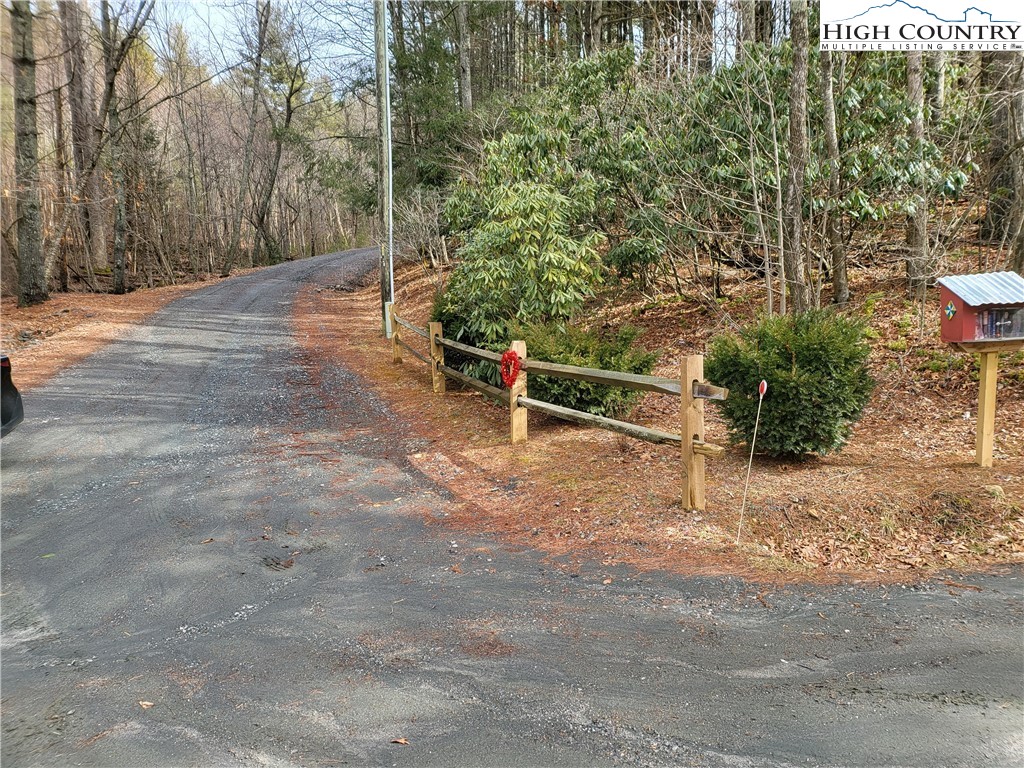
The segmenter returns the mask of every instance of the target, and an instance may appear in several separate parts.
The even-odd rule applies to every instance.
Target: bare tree
[[[738,55],[741,56],[745,55],[749,47],[756,39],[756,26],[755,22],[756,16],[756,0],[739,0],[739,14]]]
[[[789,166],[785,193],[784,214],[784,249],[783,256],[786,287],[792,302],[792,310],[798,314],[810,308],[809,293],[806,278],[806,259],[803,226],[804,179],[809,153],[807,129],[808,32],[807,23],[808,9],[806,0],[795,0],[792,4],[791,33],[793,49],[793,61],[790,85],[789,144]]]
[[[115,96],[116,80],[131,47],[139,38],[154,8],[155,0],[140,0],[132,13],[131,20],[110,55],[109,65],[105,64],[103,93],[100,102],[100,114],[107,115],[111,101]],[[93,180],[95,172],[101,158],[101,153],[110,137],[101,120],[94,128],[94,141],[90,148],[91,154],[85,158],[85,164],[71,199],[81,197],[88,186]],[[49,275],[56,260],[64,234],[70,222],[72,207],[67,206],[55,230],[52,241],[46,248],[44,259],[46,274]],[[120,10],[127,11],[127,5],[121,5]]]
[[[775,41],[775,31],[777,8],[777,3],[773,1],[767,2],[760,0],[755,0],[755,18],[756,38],[757,42],[767,45],[772,45]]]
[[[585,39],[587,47],[587,54],[592,55],[599,51],[602,46],[602,35],[605,13],[604,0],[592,0],[587,3],[589,13],[588,24],[585,33]]]
[[[932,275],[927,229],[928,223],[928,197],[926,183],[924,156],[925,131],[924,114],[925,101],[923,53],[916,51],[907,53],[907,77],[908,97],[912,108],[911,123],[911,139],[918,155],[918,188],[908,222],[907,233],[908,254],[906,262],[908,289],[913,297],[923,298],[928,282]]]
[[[248,193],[254,158],[254,149],[253,144],[256,131],[260,102],[260,82],[262,75],[271,11],[269,2],[260,2],[256,9],[256,35],[250,55],[252,67],[252,91],[243,154],[241,175],[236,192],[230,240],[221,271],[222,277],[227,277],[234,265],[238,255],[241,239],[241,230],[245,200]]]
[[[1014,208],[1008,232],[1010,243],[1010,261],[1012,268],[1019,273],[1024,274],[1024,55],[1018,55],[1015,71],[1012,76],[1012,84],[1008,118],[1009,128],[1008,133],[1013,150],[1011,164],[1013,171],[1015,197]]]
[[[937,51],[929,54],[928,59],[931,65],[932,75],[928,82],[928,89],[927,94],[930,113],[930,125],[940,124],[945,106],[946,88],[947,54],[943,51]]]
[[[469,26],[469,0],[455,0],[455,6],[458,40],[459,91],[461,108],[468,113],[473,107],[471,64],[471,38]]]
[[[982,229],[982,236],[1006,246],[1010,254],[1009,262],[1015,270],[1024,273],[1024,53],[986,52],[983,56],[983,76],[990,98],[990,145],[988,161],[988,203]]]
[[[694,18],[692,24],[692,33],[690,37],[691,57],[693,64],[693,71],[701,73],[711,73],[713,64],[715,44],[714,18],[716,4],[715,0],[697,0],[694,4]]]
[[[824,213],[825,219],[824,225],[826,245],[831,268],[834,298],[836,304],[843,305],[849,301],[846,246],[842,236],[841,213],[835,206],[839,198],[841,163],[834,92],[834,63],[831,51],[825,50],[820,53],[822,99],[825,135],[829,173],[828,180],[828,191]]]
[[[116,295],[125,293],[126,207],[119,97],[116,83],[117,73],[115,66],[117,51],[119,44],[117,19],[112,17],[108,0],[101,0],[101,39],[104,67],[104,81],[109,89],[110,97],[107,103],[107,128],[109,136],[111,174],[114,196],[113,290]]]
[[[15,102],[14,116],[15,130],[16,205],[18,242],[17,257],[19,281],[18,292],[19,307],[40,303],[49,299],[42,252],[42,228],[40,211],[35,60],[32,11],[28,0],[14,0],[11,7]]]
[[[295,26],[278,17],[271,36],[273,43],[268,52],[273,64],[273,82],[270,87],[272,91],[280,93],[280,100],[272,104],[262,88],[258,88],[271,129],[271,154],[255,205],[253,221],[259,236],[253,258],[258,260],[260,247],[265,249],[271,261],[280,258],[279,248],[268,227],[268,218],[280,170],[285,140],[288,135],[300,103],[300,97],[306,86],[306,72],[309,62],[309,51],[302,50]]]
[[[87,271],[106,268],[107,262],[105,220],[98,177],[93,171],[93,161],[98,155],[97,130],[102,124],[102,117],[95,113],[93,81],[86,64],[86,41],[83,37],[82,20],[83,10],[81,4],[73,0],[60,0],[59,7],[71,122],[71,133],[76,182],[82,193],[74,197],[81,200],[78,211],[85,242]]]

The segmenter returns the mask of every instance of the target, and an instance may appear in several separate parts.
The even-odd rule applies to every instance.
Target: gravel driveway
[[[344,369],[313,377],[290,333],[290,303],[303,284],[345,285],[375,265],[375,249],[294,262],[219,283],[175,301],[147,323],[25,397],[26,420],[2,445],[2,766],[598,766],[1024,766],[1024,573],[1017,567],[986,575],[958,575],[912,587],[845,586],[772,589],[738,579],[685,578],[620,569],[569,571],[531,551],[513,551],[496,540],[466,537],[443,525],[447,493],[418,474],[403,458],[422,446],[391,437],[402,425]]]

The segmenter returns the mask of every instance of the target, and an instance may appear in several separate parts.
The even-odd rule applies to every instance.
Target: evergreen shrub
[[[850,435],[852,425],[858,420],[875,384],[866,370],[869,352],[863,323],[825,310],[816,310],[793,316],[764,317],[736,334],[721,335],[711,342],[705,360],[705,375],[709,382],[730,388],[729,398],[719,406],[730,430],[733,442],[751,442],[758,404],[758,384],[763,378],[769,384],[762,408],[756,444],[758,451],[771,456],[795,458],[838,451]]]
[[[458,284],[458,272],[449,281],[443,290],[439,290],[435,295],[430,318],[431,322],[441,322],[444,337],[471,346],[487,349],[495,346],[470,329],[469,322],[473,309],[472,304],[465,300]],[[495,366],[454,350],[445,350],[445,362],[448,366],[493,385],[499,385],[500,376]]]
[[[558,322],[536,323],[512,323],[499,341],[481,339],[471,329],[466,317],[472,310],[446,290],[435,297],[431,319],[442,323],[445,336],[469,345],[500,352],[505,351],[513,338],[526,341],[529,357],[555,363],[647,375],[651,372],[657,356],[632,345],[640,329],[626,325],[615,331],[585,330]],[[529,374],[529,395],[535,399],[604,416],[622,415],[632,404],[640,393],[631,390],[579,381]],[[476,378],[496,386],[502,386],[497,365],[448,349],[445,354],[446,364]]]
[[[523,339],[526,343],[529,357],[554,363],[649,375],[657,358],[655,354],[632,346],[639,331],[636,327],[624,326],[615,331],[586,330],[557,323],[519,325],[512,330],[513,337]],[[529,374],[528,391],[531,398],[603,416],[618,416],[626,412],[640,393],[632,390],[581,381]]]

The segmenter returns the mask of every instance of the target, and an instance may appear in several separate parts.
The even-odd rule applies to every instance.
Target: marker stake
[[[738,529],[736,541],[736,545],[740,545],[740,540],[751,471],[761,408],[768,386],[766,380],[762,380],[758,387],[759,398],[754,430],[751,443],[751,448],[747,471]]]

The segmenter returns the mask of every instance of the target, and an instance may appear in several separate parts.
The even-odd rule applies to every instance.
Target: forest
[[[11,3],[3,14],[2,166],[4,179],[2,231],[4,292],[18,292],[22,304],[43,300],[49,291],[82,290],[120,293],[139,287],[187,281],[369,242],[373,173],[362,155],[376,112],[359,60],[333,43],[342,20],[315,25],[309,16],[330,11],[308,6],[171,4],[149,1],[136,3]]]
[[[387,23],[394,172],[395,258],[422,263],[438,274],[438,314],[457,317],[466,334],[480,343],[497,339],[512,322],[571,322],[600,285],[619,284],[647,296],[674,295],[712,304],[723,296],[722,274],[741,275],[769,315],[848,303],[860,267],[885,268],[917,300],[941,273],[1024,269],[1024,55],[1018,52],[819,52],[817,5],[796,0],[587,0],[490,2],[391,0],[378,6]],[[51,291],[114,292],[184,281],[380,241],[383,202],[380,91],[373,58],[374,3],[318,0],[189,3],[9,0],[4,8],[0,147],[3,290],[24,305],[44,301]]]

